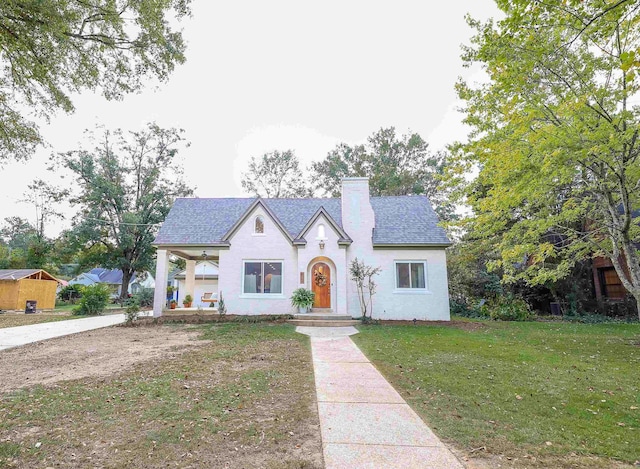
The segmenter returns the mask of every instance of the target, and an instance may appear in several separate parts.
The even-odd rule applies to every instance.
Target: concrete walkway
[[[297,331],[310,336],[325,464],[327,469],[396,468],[406,468],[460,469],[464,467],[375,368],[348,336],[359,332],[353,327],[319,328],[298,326]]]
[[[0,328],[0,350],[23,345],[48,339],[110,326],[125,322],[125,314],[113,314],[79,319],[67,320],[6,328]],[[145,315],[144,311],[141,316]]]

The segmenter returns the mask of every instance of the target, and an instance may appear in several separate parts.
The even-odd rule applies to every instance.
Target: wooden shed
[[[10,269],[8,270],[0,270],[0,309],[9,310],[24,310],[27,302],[33,300],[37,301],[37,309],[53,309],[55,306],[56,292],[59,281],[54,277],[42,269]]]

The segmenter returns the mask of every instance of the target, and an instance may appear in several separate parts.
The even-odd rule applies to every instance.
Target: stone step
[[[328,314],[322,313],[306,313],[304,314],[294,314],[294,319],[307,320],[350,320],[353,318],[349,315],[343,315],[327,313]]]
[[[314,327],[342,327],[353,326],[361,323],[357,320],[333,320],[315,319],[311,320],[307,319],[306,320],[296,319],[291,319],[287,321],[287,322],[297,326]]]
[[[333,309],[331,308],[311,308],[311,313],[321,313],[326,314],[333,313]]]

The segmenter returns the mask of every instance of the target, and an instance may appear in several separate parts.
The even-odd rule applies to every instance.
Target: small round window
[[[254,233],[261,234],[265,233],[264,232],[264,224],[263,217],[258,215],[255,219]]]

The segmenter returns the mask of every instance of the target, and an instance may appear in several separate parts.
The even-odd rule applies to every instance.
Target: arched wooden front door
[[[331,284],[330,269],[328,265],[322,262],[317,262],[312,269],[311,276],[312,290],[315,294],[313,306],[315,308],[331,308]]]

